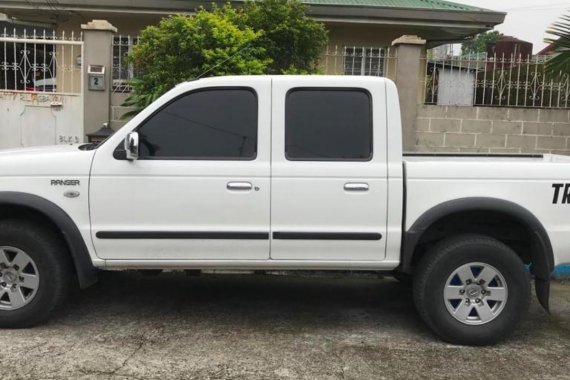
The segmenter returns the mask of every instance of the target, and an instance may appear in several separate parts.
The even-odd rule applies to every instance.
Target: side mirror
[[[131,161],[133,160],[137,160],[139,156],[139,136],[137,132],[130,132],[126,137],[124,141],[124,146],[126,154],[126,159]]]

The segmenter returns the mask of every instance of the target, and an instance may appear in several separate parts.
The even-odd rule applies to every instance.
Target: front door
[[[273,104],[271,225],[272,231],[271,258],[275,260],[348,261],[382,261],[385,255],[387,212],[387,183],[385,84],[380,81],[354,77],[349,80],[327,77],[305,79],[282,77],[273,80]]]
[[[227,260],[269,259],[270,158],[270,78],[233,79],[230,86],[216,87],[206,80],[195,82],[190,89],[164,104],[137,126],[129,129],[138,132],[140,140],[139,160],[128,161],[116,153],[122,149],[115,140],[112,147],[107,143],[98,149],[93,164],[90,188],[90,201],[92,236],[98,257],[111,260]]]

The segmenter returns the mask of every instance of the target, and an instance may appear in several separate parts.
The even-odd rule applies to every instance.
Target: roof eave
[[[484,10],[471,11],[463,10],[452,10],[394,7],[383,7],[365,6],[308,4],[310,13],[316,16],[331,17],[363,17],[369,19],[416,19],[420,20],[431,19],[442,21],[458,22],[462,23],[471,22],[478,24],[491,24],[496,25],[503,22],[507,13]],[[44,0],[3,0],[0,8],[9,9],[23,9],[51,11],[76,11],[95,12],[106,11],[118,13],[145,14],[153,13],[158,14],[165,14],[190,12],[203,5],[204,1],[194,0],[181,1],[173,0],[136,0],[137,5],[133,6],[133,0],[99,0],[94,4],[84,0],[60,0],[56,6]],[[234,3],[243,3],[244,0],[229,0]],[[212,1],[223,4],[222,0]]]
[[[461,24],[466,25],[470,24],[479,25],[494,26],[503,23],[507,14],[503,12],[487,11],[470,11],[448,10],[424,9],[394,8],[383,7],[351,6],[337,5],[333,6],[327,5],[311,5],[308,12],[315,17],[325,17],[338,19],[363,18],[369,20],[404,20],[424,22],[428,24],[443,22],[450,24]]]

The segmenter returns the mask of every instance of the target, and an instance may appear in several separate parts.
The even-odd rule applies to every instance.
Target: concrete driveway
[[[381,280],[369,278],[341,279],[321,279],[296,277],[220,275],[189,277],[181,273],[164,274],[157,277],[145,277],[139,273],[103,273],[98,285],[79,294],[48,324],[28,330],[0,330],[0,379],[304,379],[570,379],[570,284],[554,284],[551,315],[546,315],[533,300],[529,318],[511,339],[498,346],[482,348],[458,347],[441,342],[432,335],[417,317],[412,304],[409,288],[389,279]]]

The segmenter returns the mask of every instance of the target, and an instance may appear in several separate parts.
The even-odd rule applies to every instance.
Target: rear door
[[[383,81],[370,78],[338,78],[325,76],[308,78],[276,77],[273,82],[271,209],[271,259],[278,260],[376,261],[384,260],[387,210],[387,172],[385,86]]]

